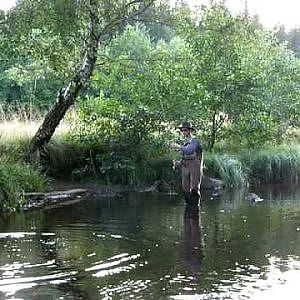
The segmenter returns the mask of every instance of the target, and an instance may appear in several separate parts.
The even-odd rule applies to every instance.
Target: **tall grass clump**
[[[45,177],[40,174],[38,170],[31,166],[22,162],[13,162],[8,160],[4,161],[2,160],[0,167],[0,211],[9,211],[14,210],[21,207],[24,203],[24,193],[34,191],[44,191],[46,187],[47,183]]]
[[[48,186],[46,177],[41,173],[39,167],[34,164],[30,164],[26,163],[26,158],[28,158],[29,144],[31,137],[37,128],[37,123],[26,121],[19,121],[15,119],[10,121],[4,121],[0,123],[0,158],[1,162],[0,167],[0,211],[9,211],[14,210],[20,207],[24,204],[24,193],[31,192],[44,191]]]
[[[300,177],[300,145],[281,145],[279,146],[274,146],[263,149],[242,154],[241,157],[243,164],[248,170],[249,176],[253,182],[260,183],[284,182],[291,181],[299,181]]]
[[[245,187],[248,183],[247,175],[243,168],[242,164],[238,158],[225,154],[206,153],[204,157],[204,173],[209,176],[221,179],[224,183],[226,187],[233,188]]]

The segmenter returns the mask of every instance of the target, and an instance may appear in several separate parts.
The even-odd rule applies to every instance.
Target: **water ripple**
[[[34,232],[10,232],[8,233],[0,233],[0,239],[4,239],[8,238],[19,239],[24,238],[26,236],[33,236],[37,234]]]
[[[127,265],[121,266],[120,265],[126,262],[138,259],[140,256],[140,254],[132,255],[127,254],[129,253],[124,253],[117,255],[110,258],[106,261],[101,261],[97,263],[96,262],[94,266],[84,269],[88,272],[91,271],[99,271],[92,276],[96,277],[102,277],[119,273],[124,271],[128,271],[136,267],[136,266],[135,262]]]
[[[110,285],[100,290],[99,293],[101,295],[101,299],[105,300],[112,299],[112,295],[121,295],[121,293],[124,298],[126,294],[130,294],[125,298],[140,299],[145,299],[140,297],[143,297],[138,295],[142,293],[142,291],[147,290],[152,283],[151,280],[127,280],[122,282],[117,286],[114,286]]]
[[[296,296],[298,291],[300,272],[300,265],[299,258],[295,257],[291,257],[283,260],[277,257],[269,257],[269,265],[266,266],[260,269],[251,265],[247,266],[241,265],[231,272],[237,274],[229,280],[221,280],[218,284],[214,284],[214,289],[208,293],[188,295],[183,293],[178,295],[171,296],[171,299],[175,300],[188,299],[206,300],[227,299],[237,299],[241,300],[246,299],[256,300],[265,299],[269,300],[282,299],[288,296],[288,299],[299,299],[299,296]],[[245,269],[254,271],[254,273],[240,274],[244,273]],[[282,271],[282,264],[285,268],[285,271]]]
[[[77,274],[79,272],[73,271],[71,272],[59,273],[36,277],[25,277],[4,279],[0,279],[0,292],[1,292],[5,293],[7,297],[8,296],[14,295],[17,291],[35,286],[40,282],[48,282],[54,284],[55,280],[57,282],[58,279],[63,280],[59,282],[66,282],[72,276]]]

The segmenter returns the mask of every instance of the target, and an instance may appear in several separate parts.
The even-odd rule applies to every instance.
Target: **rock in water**
[[[211,190],[215,191],[222,190],[224,186],[224,182],[218,179],[212,178],[205,176],[203,176],[201,184],[201,189],[206,190]]]
[[[251,202],[260,202],[264,200],[257,195],[258,194],[252,193],[248,193],[248,195],[246,197],[247,200]]]
[[[164,180],[158,180],[153,183],[153,187],[156,191],[161,193],[165,193],[170,191],[170,185]]]

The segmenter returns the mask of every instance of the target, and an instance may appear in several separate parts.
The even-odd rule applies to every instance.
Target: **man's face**
[[[184,137],[189,137],[191,133],[191,130],[187,128],[183,128],[182,130],[181,128],[181,132]]]

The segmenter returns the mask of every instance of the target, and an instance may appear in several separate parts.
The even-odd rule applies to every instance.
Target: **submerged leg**
[[[182,192],[184,193],[184,196],[186,204],[190,205],[191,203],[191,193],[186,191]]]
[[[197,160],[195,160],[191,166],[191,204],[195,206],[198,206],[201,198],[200,189],[200,187],[202,179],[202,175],[201,162]]]
[[[195,189],[192,189],[191,193],[190,194],[190,205],[194,206],[198,206],[199,205],[200,195],[199,191]]]

